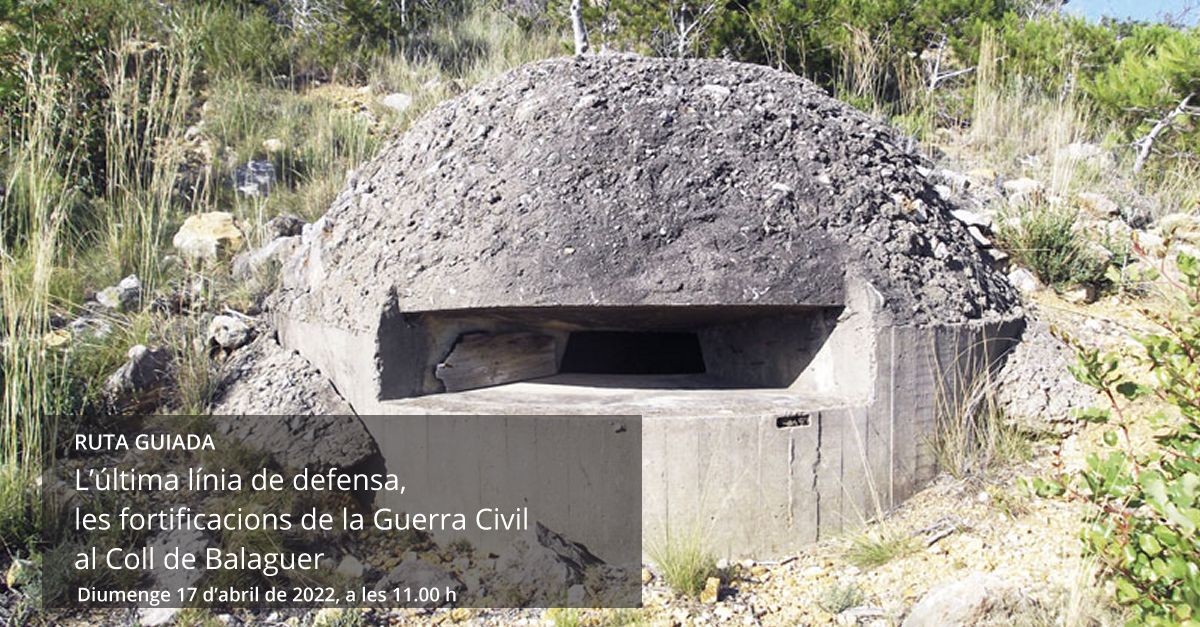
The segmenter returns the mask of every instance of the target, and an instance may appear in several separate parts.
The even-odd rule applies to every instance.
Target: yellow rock
[[[335,624],[343,618],[345,611],[343,608],[322,608],[315,615],[312,623],[314,626]]]
[[[34,563],[28,560],[18,558],[13,561],[5,575],[5,582],[9,588],[13,588],[23,586],[27,584],[33,579],[34,569]]]
[[[719,578],[715,577],[710,577],[706,580],[704,588],[700,594],[700,602],[708,604],[713,604],[718,602],[721,582]]]
[[[984,181],[990,183],[995,181],[998,175],[998,174],[994,169],[988,168],[976,168],[967,172],[967,176],[972,179],[980,181]]]
[[[243,243],[243,233],[236,225],[232,214],[225,212],[208,212],[189,216],[172,239],[173,245],[185,256],[193,260],[203,260],[214,259],[221,255],[239,250]]]
[[[72,338],[71,333],[65,329],[55,329],[46,334],[42,339],[43,345],[48,348],[56,348],[64,346],[70,342]]]
[[[461,622],[471,618],[471,611],[466,608],[454,608],[450,613],[451,620],[455,622]]]
[[[750,575],[757,577],[761,577],[767,574],[769,570],[764,566],[760,565],[756,565],[750,568]]]
[[[641,581],[643,585],[648,584],[652,581],[653,577],[650,571],[646,568],[642,568],[641,575]]]

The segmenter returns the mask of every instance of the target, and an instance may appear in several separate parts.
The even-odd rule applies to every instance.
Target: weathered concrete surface
[[[1035,321],[1029,324],[1022,335],[1020,344],[1007,357],[1003,368],[995,378],[996,402],[1007,420],[1022,429],[1034,432],[1053,432],[1059,425],[1069,424],[1074,418],[1075,411],[1103,404],[1096,390],[1081,383],[1068,374],[1068,367],[1077,361],[1073,350],[1055,337],[1045,323]]]
[[[299,252],[286,263],[276,305],[282,344],[298,350],[331,377],[355,407],[379,397],[379,325],[405,312],[484,307],[593,305],[842,304],[846,270],[853,267],[883,296],[898,323],[958,322],[1003,317],[1017,302],[1012,287],[980,258],[964,225],[949,215],[950,206],[917,170],[918,158],[901,150],[892,131],[796,76],[762,67],[714,60],[667,60],[625,56],[550,60],[525,66],[437,107],[350,180],[324,219],[306,227]]]
[[[647,528],[701,524],[728,556],[780,554],[822,534],[835,533],[892,507],[934,474],[931,440],[938,417],[1008,348],[1023,322],[1014,289],[980,257],[970,234],[889,130],[790,73],[723,61],[597,56],[526,65],[438,107],[353,176],[323,219],[305,227],[297,250],[284,264],[281,287],[270,303],[283,346],[296,351],[329,379],[356,413],[372,416],[366,424],[378,441],[390,413],[610,413],[627,410],[645,415],[644,506]],[[444,394],[435,369],[464,334],[538,332],[562,342],[577,330],[663,331],[678,328],[697,333],[705,350],[706,378],[670,382],[561,379]],[[385,459],[404,459],[405,442],[380,443]],[[804,310],[777,317],[772,307]],[[734,308],[735,321],[711,308]]]
[[[1001,322],[919,326],[890,324],[881,303],[863,292],[837,326],[852,333],[843,341],[826,341],[813,362],[834,373],[842,386],[829,389],[799,384],[782,388],[717,387],[707,375],[621,376],[567,375],[451,394],[435,394],[382,402],[378,414],[514,414],[642,415],[643,527],[647,539],[659,538],[666,529],[698,529],[718,554],[731,558],[783,556],[810,542],[849,530],[894,508],[938,472],[931,446],[938,416],[954,411],[975,380],[999,363],[1024,324],[1018,315]],[[384,459],[408,459],[418,454],[411,443],[394,437],[380,443]],[[386,415],[363,417],[372,433],[385,434],[390,420]]]

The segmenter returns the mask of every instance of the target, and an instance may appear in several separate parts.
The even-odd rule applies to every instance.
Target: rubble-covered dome
[[[897,322],[926,323],[990,319],[1009,313],[1018,300],[1005,279],[982,259],[965,227],[949,215],[950,203],[936,192],[896,133],[797,76],[764,67],[718,60],[678,60],[603,55],[550,60],[523,66],[438,106],[353,176],[323,220],[313,225],[286,269],[278,301],[284,314],[356,332],[370,330],[383,310],[419,311],[483,307],[836,303],[848,272],[867,279]]]

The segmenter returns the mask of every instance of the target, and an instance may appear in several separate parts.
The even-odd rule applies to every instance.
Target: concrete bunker
[[[280,341],[318,367],[369,426],[387,462],[411,456],[410,443],[381,440],[389,416],[462,414],[641,415],[643,522],[647,538],[670,528],[699,527],[722,555],[771,557],[858,524],[908,497],[937,472],[929,441],[971,382],[997,365],[1024,325],[1014,289],[976,251],[973,240],[894,133],[798,77],[762,67],[712,60],[670,60],[608,55],[526,65],[435,108],[350,179],[326,216],[306,229],[300,249],[286,262],[274,309]]]

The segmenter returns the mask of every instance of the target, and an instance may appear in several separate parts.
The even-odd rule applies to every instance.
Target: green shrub
[[[1081,73],[1090,76],[1110,63],[1117,40],[1117,31],[1109,25],[1093,23],[1082,17],[1056,14],[1036,19],[1024,19],[1015,14],[1007,14],[996,29],[1005,52],[1002,63],[1002,75],[1006,78],[1020,77],[1033,80],[1048,93],[1060,92],[1067,82]]]
[[[1001,215],[997,232],[998,237],[1016,261],[1027,267],[1045,283],[1058,287],[1063,287],[1076,284],[1101,285],[1105,282],[1106,262],[1090,251],[1085,240],[1075,230],[1077,211],[1044,206],[1036,203],[1016,207]]]
[[[179,22],[180,28],[194,31],[201,63],[212,78],[242,77],[257,80],[265,80],[287,69],[288,51],[284,43],[286,32],[259,7],[249,6],[233,7],[218,5],[211,8],[198,8],[184,12]]]
[[[822,590],[817,604],[825,611],[835,615],[851,608],[857,607],[863,604],[865,598],[860,587],[855,583],[842,584],[837,581],[828,585]]]
[[[312,627],[360,627],[366,623],[361,609],[353,608],[348,609],[342,608],[325,608],[316,612],[312,622]]]
[[[847,51],[868,41],[881,52],[881,70],[884,82],[893,88],[910,59],[946,34],[951,44],[966,47],[977,38],[981,23],[996,22],[1019,3],[1008,0],[771,0],[750,0],[738,2],[716,2],[703,19],[703,33],[695,34],[684,47],[685,56],[727,56],[743,61],[789,69],[829,86],[845,75]],[[591,31],[593,45],[675,56],[679,51],[675,24],[687,6],[694,17],[709,3],[659,2],[644,0],[614,0],[602,3],[585,3],[584,18]],[[546,13],[560,28],[565,28],[568,0],[549,0]]]
[[[1074,480],[1064,478],[1034,481],[1040,495],[1067,494],[1091,503],[1094,516],[1082,532],[1087,551],[1096,557],[1103,572],[1114,580],[1117,601],[1133,610],[1135,623],[1155,625],[1196,625],[1200,618],[1200,396],[1200,261],[1180,254],[1177,264],[1184,276],[1177,284],[1180,302],[1166,315],[1146,313],[1163,331],[1139,339],[1145,352],[1134,364],[1148,369],[1152,383],[1145,385],[1125,376],[1118,357],[1074,343],[1080,358],[1072,373],[1082,382],[1100,390],[1109,401],[1109,408],[1088,410],[1081,415],[1082,419],[1114,427],[1102,435],[1107,451],[1088,455],[1086,467]],[[1143,398],[1155,399],[1178,414],[1162,411],[1150,418],[1157,434],[1148,450],[1140,450],[1130,441],[1130,403]]]

